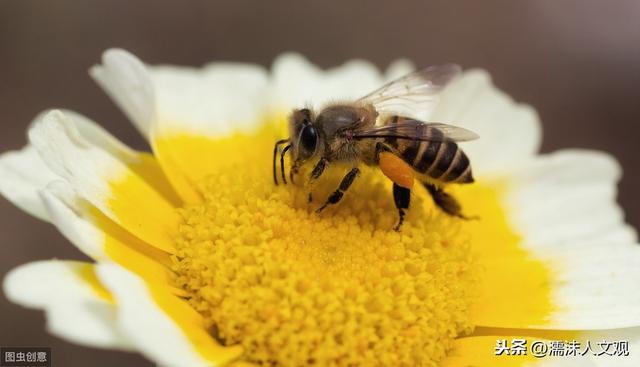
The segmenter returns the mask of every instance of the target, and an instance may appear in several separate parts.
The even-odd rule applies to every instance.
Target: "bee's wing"
[[[388,138],[405,139],[427,141],[452,141],[457,142],[474,140],[480,138],[477,134],[469,130],[463,128],[441,123],[426,123],[415,120],[406,120],[400,122],[383,126],[375,126],[371,128],[358,130],[352,135],[355,139],[378,138]]]
[[[390,82],[361,98],[357,101],[367,104],[372,104],[379,113],[387,115],[399,115],[419,119],[428,118],[438,102],[440,93],[449,82],[461,73],[460,66],[453,64],[445,64],[430,67],[413,72]]]

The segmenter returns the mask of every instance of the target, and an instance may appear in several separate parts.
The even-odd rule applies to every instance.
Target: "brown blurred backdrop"
[[[142,149],[146,146],[129,123],[86,74],[87,68],[98,61],[103,50],[115,46],[127,49],[147,62],[199,65],[212,60],[239,60],[269,65],[275,56],[286,50],[298,50],[323,67],[333,66],[353,57],[369,59],[382,68],[397,57],[406,57],[423,66],[452,60],[466,67],[481,67],[490,70],[497,85],[519,100],[537,107],[544,125],[544,152],[566,147],[583,147],[609,151],[619,159],[625,170],[619,197],[631,224],[640,228],[640,175],[636,172],[640,118],[640,2],[633,0],[609,2],[593,0],[552,1],[383,1],[233,1],[84,1],[4,0],[0,4],[0,151],[20,148],[25,142],[25,129],[35,114],[48,107],[67,107],[94,118],[127,143]],[[10,304],[0,295],[0,346],[52,346],[56,366],[80,366],[151,365],[139,356],[79,347],[52,337],[45,332],[43,314]],[[83,259],[82,255],[51,227],[24,214],[0,198],[0,277],[17,265],[36,259],[63,258]]]

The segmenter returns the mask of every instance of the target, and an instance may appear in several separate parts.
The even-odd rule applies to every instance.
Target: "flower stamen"
[[[235,169],[220,169],[201,183],[204,203],[179,209],[183,219],[174,269],[178,275],[176,282],[190,294],[190,304],[202,314],[226,345],[240,344],[244,347],[246,360],[262,364],[291,365],[430,365],[444,357],[454,338],[471,330],[467,314],[472,288],[471,260],[467,236],[460,233],[455,221],[428,208],[431,204],[418,197],[401,233],[393,231],[395,216],[389,185],[381,174],[368,170],[341,205],[321,215],[316,215],[308,204],[306,191],[299,187],[275,187],[269,174],[269,163],[256,147],[268,147],[268,133],[255,136],[238,136],[220,143],[221,148],[230,144],[255,147],[225,158],[225,164]],[[336,173],[325,184],[327,193],[339,177]]]

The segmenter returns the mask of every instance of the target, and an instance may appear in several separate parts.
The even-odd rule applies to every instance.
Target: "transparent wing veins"
[[[438,141],[442,142],[447,141],[461,142],[474,140],[480,138],[477,134],[469,130],[456,126],[440,123],[426,123],[415,120],[406,120],[397,123],[360,130],[354,134],[354,138],[358,139],[373,138],[383,138],[388,137],[404,139],[427,141]]]
[[[379,113],[391,115],[396,114],[420,119],[428,116],[436,106],[439,99],[439,94],[448,84],[452,80],[458,76],[461,72],[460,66],[453,64],[445,64],[433,66],[413,72],[390,82],[377,89],[358,100],[359,102],[373,105]]]

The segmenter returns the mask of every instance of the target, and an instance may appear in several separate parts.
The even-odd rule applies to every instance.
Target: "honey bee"
[[[424,186],[433,199],[435,205],[449,215],[467,219],[456,199],[444,190],[448,184],[468,184],[474,181],[469,159],[456,143],[477,139],[478,135],[466,129],[441,123],[420,121],[421,117],[429,114],[436,107],[440,92],[462,71],[458,65],[447,64],[431,67],[411,73],[390,82],[361,98],[347,103],[336,103],[325,107],[317,113],[310,108],[294,109],[289,119],[289,138],[276,141],[273,154],[273,180],[278,186],[277,157],[279,152],[282,181],[286,184],[284,161],[286,152],[291,153],[292,163],[289,178],[292,182],[302,165],[308,162],[315,162],[307,181],[311,188],[330,164],[338,162],[349,164],[351,168],[341,181],[338,187],[317,210],[318,214],[328,206],[338,203],[360,173],[359,165],[377,166],[393,183],[393,196],[399,217],[395,230],[399,230],[410,203],[411,190],[416,179]],[[309,202],[313,199],[310,188]]]

